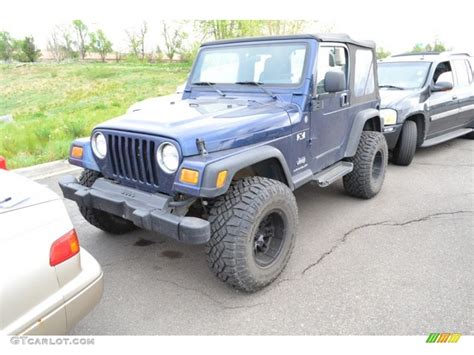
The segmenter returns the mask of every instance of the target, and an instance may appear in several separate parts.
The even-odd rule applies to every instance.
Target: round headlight
[[[177,148],[173,144],[169,143],[162,143],[157,150],[157,154],[156,158],[159,165],[162,170],[168,173],[174,173],[178,169],[179,163],[179,154]]]
[[[106,156],[107,152],[107,142],[105,136],[101,133],[99,132],[94,134],[91,141],[92,149],[94,153],[99,159],[103,159]]]

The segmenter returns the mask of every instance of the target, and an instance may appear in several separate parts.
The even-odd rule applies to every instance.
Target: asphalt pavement
[[[273,334],[286,335],[308,334],[315,335],[426,335],[433,332],[455,332],[474,335],[473,301],[474,297],[474,141],[458,139],[437,146],[419,150],[411,166],[401,167],[390,164],[382,191],[376,198],[366,201],[349,197],[344,192],[341,181],[325,189],[309,184],[295,192],[299,209],[300,223],[295,249],[286,269],[274,284],[255,294],[240,293],[223,284],[208,270],[203,247],[184,245],[150,232],[138,231],[120,236],[109,235],[88,224],[79,213],[76,205],[70,201],[65,202],[83,246],[101,263],[104,271],[105,289],[101,303],[72,330],[71,335],[202,335],[234,334],[257,335]],[[59,192],[57,184],[58,176],[38,180]]]

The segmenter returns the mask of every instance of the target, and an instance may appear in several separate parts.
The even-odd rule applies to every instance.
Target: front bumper
[[[394,149],[397,144],[403,125],[404,124],[394,124],[396,125],[385,126],[384,129],[384,135],[386,139],[388,147],[388,149]]]
[[[173,200],[169,196],[158,193],[149,193],[115,183],[103,178],[99,179],[89,188],[82,185],[72,176],[66,176],[60,180],[59,184],[65,198],[75,201],[78,205],[93,208],[119,216],[132,222],[141,228],[156,232],[179,241],[192,244],[204,244],[210,239],[210,226],[209,222],[200,218],[176,215],[172,213],[173,208],[168,205]]]

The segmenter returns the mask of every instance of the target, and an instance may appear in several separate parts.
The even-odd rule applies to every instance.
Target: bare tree
[[[148,24],[144,21],[138,32],[132,31],[126,31],[129,43],[129,47],[130,51],[134,56],[139,57],[144,61],[146,54],[145,45],[145,41],[148,30]]]
[[[56,62],[60,62],[67,58],[76,58],[78,54],[74,49],[76,43],[72,39],[71,32],[69,27],[60,26],[56,26],[51,34],[47,45],[47,49],[52,55]]]
[[[183,41],[187,38],[187,34],[182,29],[182,23],[176,23],[172,26],[164,20],[163,23],[162,32],[165,42],[165,54],[168,58],[171,63],[175,55],[180,52],[183,48]]]
[[[141,28],[140,29],[139,39],[140,43],[140,48],[141,56],[142,60],[145,59],[146,52],[145,51],[145,38],[148,31],[148,26],[146,21],[144,21]]]

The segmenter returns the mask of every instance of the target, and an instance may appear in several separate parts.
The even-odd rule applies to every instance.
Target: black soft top
[[[350,36],[346,34],[332,33],[324,33],[320,34],[303,34],[291,35],[271,36],[255,37],[237,38],[213,41],[207,42],[202,44],[201,47],[222,44],[227,44],[247,42],[269,41],[272,40],[287,40],[310,39],[314,39],[320,42],[328,42],[347,43],[362,47],[374,49],[375,47],[375,42],[371,41],[357,41],[353,40]]]

